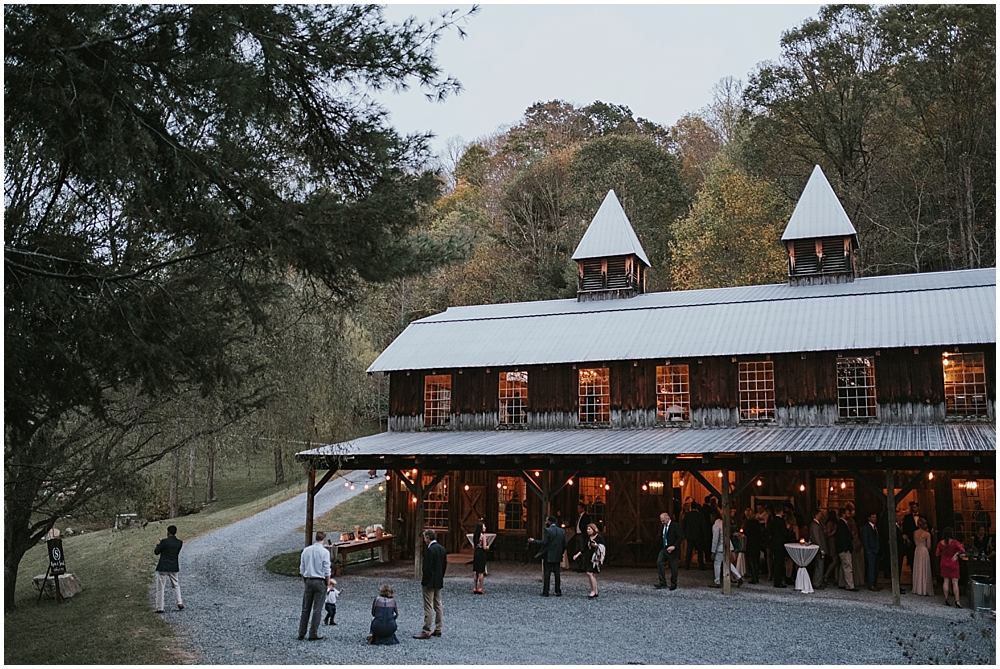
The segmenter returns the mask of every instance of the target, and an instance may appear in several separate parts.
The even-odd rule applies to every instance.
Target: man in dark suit
[[[690,569],[693,554],[697,549],[699,569],[703,569],[705,565],[706,552],[701,538],[705,534],[706,520],[704,515],[696,502],[692,502],[690,510],[685,513],[681,521],[683,533],[687,540],[686,551],[685,569]]]
[[[677,581],[681,544],[684,539],[684,534],[679,523],[673,522],[669,513],[664,512],[659,515],[662,526],[661,537],[661,550],[657,559],[657,564],[659,581],[655,588],[662,589],[667,587],[665,571],[665,564],[669,564],[671,575],[671,579],[669,589],[674,591],[677,587]]]
[[[860,578],[860,574],[855,576],[853,569],[853,536],[847,521],[849,510],[845,507],[840,510],[834,538],[835,546],[840,562],[838,578],[839,587],[853,592],[859,590],[855,585],[855,578]]]
[[[441,591],[443,587],[443,580],[447,565],[447,550],[436,541],[436,532],[432,529],[427,529],[422,533],[426,547],[423,556],[423,570],[421,583],[423,600],[424,616],[423,628],[420,634],[412,635],[416,639],[429,639],[433,636],[442,636],[443,610],[441,600]],[[434,621],[434,632],[430,630]]]
[[[772,559],[771,568],[771,575],[773,579],[774,587],[785,588],[785,563],[787,552],[784,545],[788,539],[788,531],[784,515],[784,509],[779,507],[772,516],[768,526]]]
[[[544,559],[544,584],[541,596],[548,597],[550,593],[551,574],[555,573],[555,595],[561,598],[561,560],[566,547],[565,531],[560,527],[556,517],[549,515],[546,520],[546,528],[542,540],[530,538],[528,543],[540,546],[535,558]]]
[[[877,527],[878,515],[875,511],[869,514],[868,521],[862,524],[860,532],[862,544],[865,552],[867,582],[870,591],[880,591],[881,587],[877,585],[877,576],[879,563],[880,543],[880,537]]]
[[[575,533],[573,538],[574,550],[574,554],[582,553],[575,570],[581,572],[585,571],[585,556],[587,545],[587,527],[591,522],[591,516],[587,513],[585,504],[581,501],[577,506],[577,520],[574,527]]]
[[[179,568],[179,555],[183,542],[176,537],[177,529],[173,524],[167,527],[167,537],[158,541],[154,549],[154,554],[159,556],[156,572],[155,582],[156,596],[156,613],[164,613],[164,593],[166,582],[170,581],[175,596],[177,608],[183,611],[184,607],[181,595],[178,578]]]
[[[902,522],[902,536],[905,547],[907,561],[912,571],[915,551],[915,545],[913,540],[913,536],[918,526],[920,515],[919,502],[914,501],[909,503],[909,513],[904,516]]]

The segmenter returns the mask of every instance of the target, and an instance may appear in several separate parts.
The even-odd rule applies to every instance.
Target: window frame
[[[526,427],[529,402],[529,394],[528,390],[529,376],[528,371],[520,370],[509,370],[498,373],[498,401],[497,424],[505,428]],[[511,415],[516,412],[517,406],[515,400],[520,400],[520,421],[510,420]],[[509,375],[523,375],[523,380],[519,378],[512,380]],[[508,403],[514,404],[514,411],[508,411]],[[514,385],[505,387],[505,383]]]
[[[424,418],[423,423],[424,427],[450,427],[452,415],[452,374],[429,374],[424,376]],[[442,379],[447,379],[447,387],[442,383]]]
[[[691,410],[690,401],[690,366],[686,364],[656,365],[656,381],[655,385],[656,401],[656,422],[667,424],[689,423]],[[677,420],[668,419],[666,410],[671,402],[669,398],[675,398],[680,396],[681,400],[671,403],[682,408],[681,418]],[[683,380],[680,385],[682,389],[677,390],[675,370],[683,370]],[[672,391],[661,391],[664,382],[660,380],[669,375]]]
[[[952,419],[973,418],[988,418],[989,412],[988,384],[986,377],[985,352],[955,352],[943,351],[942,356],[942,369],[944,385],[945,409],[946,418]],[[954,371],[956,361],[961,361],[964,369],[966,359],[978,361],[978,365],[970,371],[962,371],[963,377],[961,381],[949,380],[949,364]],[[957,397],[968,398],[970,394],[973,398],[982,395],[982,406],[963,401],[962,405],[966,409],[959,412]],[[959,390],[972,388],[971,393],[966,390],[959,395]],[[977,374],[981,375],[981,379],[974,378]],[[972,381],[967,379],[972,374]]]
[[[587,367],[578,369],[578,421],[580,425],[610,425],[610,369],[606,367]],[[584,381],[584,374],[590,372],[596,372],[596,378],[604,382],[592,383]],[[585,388],[592,388],[605,391],[598,393],[584,393]],[[589,398],[595,398],[593,405],[593,411],[589,410],[592,403],[585,401]],[[588,419],[587,416],[595,416],[597,419]]]
[[[768,360],[738,362],[738,372],[739,419],[741,423],[753,423],[774,422],[776,418],[776,405],[773,361]],[[765,376],[757,378],[762,372]],[[752,372],[753,378],[748,378]],[[755,386],[750,388],[751,383]]]
[[[837,392],[838,421],[872,421],[878,419],[878,410],[875,371],[875,358],[871,356],[838,356],[836,362]],[[856,374],[850,376],[842,375],[842,368],[846,369],[849,364],[856,363],[861,361],[867,361],[867,365],[856,365],[853,369],[857,370],[867,366],[868,373],[868,385],[860,386],[852,386],[842,385],[842,380],[856,379],[861,378]],[[849,415],[852,409],[857,410],[861,407],[871,415]],[[852,390],[862,393],[853,397],[849,396]],[[867,400],[862,407],[857,401],[860,398]]]

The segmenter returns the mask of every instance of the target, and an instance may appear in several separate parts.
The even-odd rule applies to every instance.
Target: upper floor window
[[[966,416],[987,415],[986,374],[983,353],[953,353],[945,352],[943,355],[944,385],[947,415]]]
[[[610,423],[610,395],[609,368],[589,368],[579,370],[579,419],[581,423]]]
[[[526,425],[527,415],[528,387],[528,371],[513,371],[511,372],[500,372],[499,377],[499,405],[498,420],[501,425]]]
[[[667,422],[690,421],[690,396],[689,369],[688,365],[656,366],[656,386],[657,420]]]
[[[876,418],[876,405],[874,367],[874,359],[869,357],[843,357],[837,359],[838,404],[840,418]]]
[[[748,421],[771,420],[775,419],[775,399],[773,365],[773,361],[760,361],[758,362],[745,362],[739,363],[739,392],[740,420]]]
[[[451,375],[426,375],[424,389],[424,426],[444,426],[450,424],[451,412]]]

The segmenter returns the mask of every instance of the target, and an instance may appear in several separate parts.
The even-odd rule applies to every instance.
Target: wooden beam
[[[731,493],[733,497],[737,497],[745,490],[761,475],[762,471],[756,471],[754,474],[735,487],[732,493]]]
[[[894,473],[891,468],[886,468],[886,491],[887,503],[886,507],[888,535],[890,558],[890,567],[893,596],[893,606],[900,607],[900,580],[898,556],[898,547],[896,541],[896,519],[895,500]]]
[[[577,476],[579,472],[574,470],[574,473],[555,489],[550,491],[550,499],[555,496],[559,494],[568,484],[568,482]]]
[[[316,475],[316,471],[311,465],[308,470],[307,487],[306,512],[305,535],[305,548],[313,543],[312,536],[313,536],[314,514]]]
[[[339,469],[335,466],[330,468],[327,472],[318,483],[316,483],[314,490],[314,495],[320,491],[326,483],[328,483],[333,476]]]
[[[543,491],[536,481],[527,472],[522,470],[520,473],[522,477],[526,482],[528,486],[544,504],[545,501]]]
[[[729,506],[729,491],[728,470],[722,469],[723,481],[721,496],[721,500],[723,555],[723,562],[720,574],[722,580],[723,592],[726,596],[731,594],[731,571],[730,567],[731,561],[731,516]]]
[[[931,470],[929,469],[924,469],[916,476],[905,485],[901,489],[898,495],[899,498],[903,498],[918,487],[922,481],[926,478]]]
[[[855,479],[861,483],[876,495],[877,498],[881,500],[885,500],[885,494],[882,489],[858,471],[854,470],[850,470],[850,472]]]
[[[720,499],[721,499],[721,493],[697,470],[691,470],[687,470],[713,495]]]

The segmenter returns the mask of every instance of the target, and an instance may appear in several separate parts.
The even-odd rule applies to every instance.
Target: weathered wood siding
[[[830,425],[840,420],[837,402],[836,362],[839,355],[873,357],[879,421],[889,423],[931,423],[945,421],[942,353],[949,348],[887,349],[876,351],[808,352],[753,356],[670,359],[670,365],[688,364],[690,385],[691,427],[721,427],[739,425],[738,362],[771,359],[774,368],[776,424],[783,426]],[[528,366],[516,369],[528,372],[527,429],[564,429],[578,427],[578,368],[591,367],[609,368],[611,427],[650,427],[656,425],[656,367],[666,363],[662,360],[638,360]],[[390,373],[390,429],[401,431],[423,429],[423,388],[425,374],[452,374],[452,421],[449,429],[484,430],[497,428],[499,374],[514,368],[476,368],[456,370],[419,370]],[[960,347],[963,352],[984,352],[987,375],[987,391],[991,407],[989,419],[994,419],[996,345]]]

